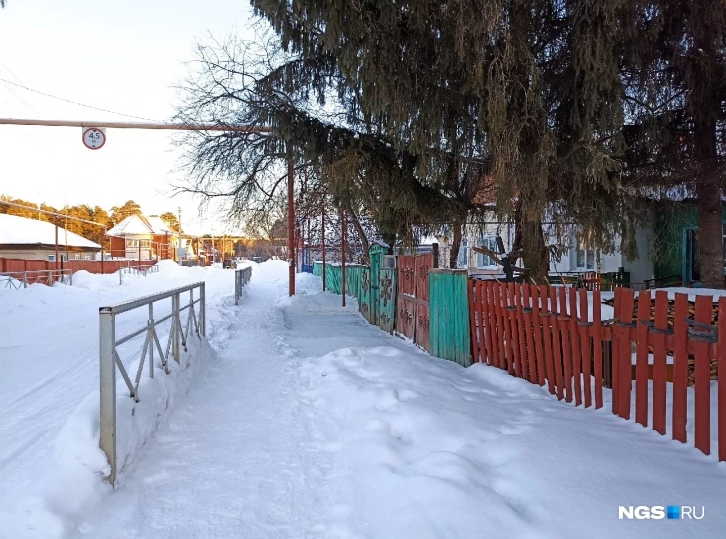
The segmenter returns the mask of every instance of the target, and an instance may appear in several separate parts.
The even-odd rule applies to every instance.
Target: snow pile
[[[71,415],[57,437],[54,450],[55,472],[46,482],[41,491],[10,514],[0,512],[0,535],[7,533],[7,537],[52,539],[63,537],[65,532],[77,526],[76,517],[79,512],[100,503],[102,495],[111,491],[111,486],[103,479],[111,472],[106,457],[99,447],[100,422],[99,415],[99,392],[95,391],[88,395]],[[188,342],[188,352],[182,351],[179,365],[173,359],[169,363],[170,374],[166,375],[157,358],[154,379],[143,375],[139,388],[140,401],[136,402],[128,396],[128,390],[122,379],[117,384],[117,460],[119,472],[116,487],[123,487],[128,469],[133,467],[134,460],[144,453],[142,449],[186,392],[202,366],[215,356],[206,340],[192,336]],[[136,372],[138,365],[138,361],[130,365],[130,372]]]
[[[316,536],[426,539],[458,537],[545,538],[617,537],[626,538],[680,537],[721,538],[726,516],[718,509],[726,491],[726,468],[694,450],[604,412],[585,410],[554,401],[547,391],[490,366],[476,365],[468,369],[395,346],[381,346],[366,348],[343,348],[301,366],[305,386],[299,395],[303,405],[310,406],[317,425],[327,434],[320,446],[335,462],[326,475],[333,500]],[[705,505],[707,521],[630,521],[617,519],[619,505]]]

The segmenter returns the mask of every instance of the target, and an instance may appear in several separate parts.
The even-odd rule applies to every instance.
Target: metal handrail
[[[240,299],[243,287],[250,281],[252,273],[252,268],[253,267],[249,266],[241,269],[235,270],[235,305],[239,305],[239,299]]]
[[[35,284],[39,283],[51,286],[56,282],[60,282],[64,284],[72,285],[72,269],[51,269],[49,270],[40,270],[9,272],[4,272],[0,273],[0,282],[5,281],[5,288],[20,289],[21,286],[26,289],[29,284]]]
[[[171,356],[178,363],[180,362],[181,346],[186,352],[188,339],[193,331],[201,341],[206,334],[205,282],[198,282],[193,284],[173,289],[157,294],[142,297],[99,309],[99,320],[100,400],[100,447],[106,455],[112,471],[106,479],[113,485],[118,471],[116,457],[116,369],[120,373],[129,391],[129,396],[139,403],[139,385],[146,361],[148,355],[149,377],[154,378],[154,349],[157,350],[164,373],[169,374],[168,361]],[[135,380],[132,381],[119,355],[117,347],[145,333],[146,335]],[[148,317],[146,325],[117,338],[116,333],[116,316],[148,305]],[[154,319],[154,303],[166,299],[171,299],[172,310],[170,314],[158,319]],[[171,319],[171,328],[165,350],[162,349],[157,330],[158,325]],[[182,307],[182,294],[189,292],[189,301]],[[186,322],[182,324],[182,312],[188,311]],[[198,290],[198,297],[194,298],[194,290]]]
[[[157,273],[159,270],[159,266],[156,264],[149,266],[145,266],[140,264],[133,266],[122,266],[119,270],[119,284],[122,284],[123,280],[123,274],[125,273],[145,276],[149,273]]]

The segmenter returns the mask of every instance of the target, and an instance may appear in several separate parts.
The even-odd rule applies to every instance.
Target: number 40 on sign
[[[106,139],[106,129],[101,127],[82,127],[82,139],[85,146],[90,149],[95,150],[99,149],[104,146]]]

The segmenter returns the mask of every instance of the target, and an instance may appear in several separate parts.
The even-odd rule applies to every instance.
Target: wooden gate
[[[429,331],[429,271],[433,264],[433,257],[431,253],[416,256],[410,255],[403,255],[398,257],[398,291],[396,311],[396,331],[401,335],[412,340],[426,350],[430,350]]]

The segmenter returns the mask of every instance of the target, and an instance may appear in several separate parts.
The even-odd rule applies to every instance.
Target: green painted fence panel
[[[429,273],[430,336],[431,354],[440,358],[454,361],[466,367],[471,366],[468,294],[467,285],[467,270],[431,269]]]
[[[356,264],[352,264],[350,265],[346,265],[346,290],[348,296],[355,297],[358,302],[360,302],[361,290],[361,286],[363,266]]]
[[[370,267],[371,270],[370,275],[370,315],[369,322],[375,325],[379,325],[380,306],[380,271],[383,261],[383,256],[388,253],[388,248],[378,243],[374,243],[369,249]]]
[[[313,275],[320,277],[322,277],[323,271],[323,265],[321,261],[315,261],[313,267]]]
[[[380,284],[379,295],[380,300],[379,305],[379,309],[378,326],[383,330],[392,333],[394,328],[396,309],[396,287],[397,269],[381,269],[379,272],[379,280]]]

